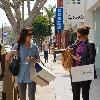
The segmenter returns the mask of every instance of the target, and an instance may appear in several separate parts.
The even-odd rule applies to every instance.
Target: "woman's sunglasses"
[[[27,36],[32,36],[32,33],[28,33]]]
[[[81,38],[83,36],[78,36],[76,37]]]

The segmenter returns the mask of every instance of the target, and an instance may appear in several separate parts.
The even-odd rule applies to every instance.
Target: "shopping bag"
[[[81,66],[71,67],[71,72],[72,82],[79,82],[83,81],[92,80],[94,79],[94,64],[88,64],[90,65],[85,65]]]
[[[32,80],[36,83],[41,86],[45,86],[49,85],[49,82],[53,81],[55,78],[55,76],[50,69],[49,69],[41,63],[38,63],[38,62],[34,64],[34,68],[33,66],[31,72],[32,73],[34,74],[31,74],[31,80]]]
[[[72,55],[74,51],[72,50],[74,49],[68,48],[62,53],[62,62],[63,68],[67,71],[71,71],[71,67],[73,66],[73,59]]]

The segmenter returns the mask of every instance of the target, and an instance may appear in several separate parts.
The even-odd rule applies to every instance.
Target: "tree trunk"
[[[27,4],[28,10],[28,15],[30,15],[30,0],[27,0]]]
[[[23,1],[24,0],[12,0],[12,2],[9,1],[11,0],[6,1],[8,0],[0,0],[0,8],[2,8],[5,12],[8,19],[16,35],[18,35],[20,31],[23,27],[31,27],[32,21],[40,12],[41,9],[47,1],[48,0],[36,0],[35,4],[32,10],[29,14],[29,16],[25,22],[24,21],[25,25],[24,26],[22,25],[23,21],[23,19],[21,17],[20,6]],[[15,12],[14,11],[15,15],[13,13],[12,8]],[[31,1],[29,0],[28,0],[29,2]],[[30,8],[29,9],[30,11]]]
[[[32,25],[32,20],[38,15],[41,9],[47,1],[48,0],[36,0],[36,4],[35,2],[34,7],[30,13],[30,14],[26,21],[25,22],[25,27],[31,27],[32,26],[31,23]]]
[[[5,12],[8,19],[15,33],[17,32],[18,34],[19,31],[18,26],[19,26],[15,19],[13,14],[11,10],[11,8],[7,8],[6,10],[5,8]]]

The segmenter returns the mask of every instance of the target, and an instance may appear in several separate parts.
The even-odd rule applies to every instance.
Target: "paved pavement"
[[[53,56],[51,55],[49,55],[49,61],[47,65],[53,72],[54,74],[55,72],[56,78],[53,82],[51,82],[49,86],[43,87],[42,88],[38,86],[37,87],[37,91],[36,100],[73,100],[72,97],[73,99],[71,88],[69,73],[64,70],[61,64],[61,60],[59,59],[61,59],[60,55],[57,56],[58,58],[57,62],[55,63],[52,62]],[[100,77],[97,78],[99,79],[94,80],[91,85],[90,94],[90,100],[100,100]],[[81,100],[83,100],[82,97]],[[44,99],[45,98],[47,99]]]
[[[56,79],[49,84],[50,85],[43,87],[39,87],[41,86],[37,85],[36,98],[36,100],[72,100],[73,96],[72,98],[72,94],[70,80],[69,73],[64,70],[61,64],[61,58],[59,54],[57,57],[57,62],[55,63],[53,63],[53,56],[51,55],[49,55],[49,61],[50,62],[46,63],[46,66],[52,70],[56,77]],[[91,86],[90,93],[90,100],[100,100],[100,79],[98,76],[98,80],[93,81]],[[2,91],[2,82],[0,82],[0,91]],[[43,58],[43,54],[41,54],[41,58],[44,62]],[[27,100],[28,100],[28,96],[27,95]],[[80,99],[82,100],[82,98]]]
[[[90,94],[90,100],[100,100],[100,76],[98,76],[98,79],[94,80],[91,85]]]
[[[44,87],[40,88],[41,87],[37,86],[37,91],[36,100],[41,100],[39,99],[44,100],[72,100],[72,94],[70,80],[69,73],[64,70],[61,64],[61,60],[60,60],[61,58],[59,54],[57,57],[57,62],[55,63],[53,63],[53,56],[51,55],[49,55],[49,61],[47,65],[46,63],[47,67],[49,67],[51,69],[56,76],[56,79],[52,82],[51,82],[49,86]],[[47,99],[44,99],[45,98]]]

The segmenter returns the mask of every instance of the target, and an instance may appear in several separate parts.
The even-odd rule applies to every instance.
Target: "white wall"
[[[85,0],[85,4],[88,4],[86,5],[85,6],[85,23],[91,26],[90,35],[89,36],[90,40],[94,42],[95,41],[94,37],[95,33],[95,28],[94,15],[95,8],[100,7],[100,0]],[[86,6],[87,6],[87,7],[86,8]]]
[[[63,11],[64,15],[63,14],[64,21],[63,19],[64,23],[64,28],[65,30],[69,29],[69,28],[77,25],[78,27],[78,24],[81,24],[79,23],[84,22],[85,18],[84,20],[84,0],[81,0],[79,5],[77,0],[74,5],[73,1],[74,2],[75,1],[69,0],[63,0],[63,5],[64,11],[63,9],[64,13]],[[79,18],[80,17],[82,18]]]
[[[85,23],[86,25],[90,25],[91,27],[90,33],[89,36],[90,41],[93,41],[94,43],[94,29],[93,16],[93,12],[87,10],[87,7],[88,5],[91,6],[87,3],[91,3],[90,4],[94,1],[92,0],[84,0],[84,5],[85,3],[84,7],[85,15]],[[93,0],[95,1],[97,0]]]
[[[95,31],[94,33],[95,27],[95,26],[93,22],[93,13],[91,12],[86,12],[85,15],[85,24],[91,26],[91,28],[89,36],[90,41],[94,42],[94,35]]]
[[[97,75],[100,75],[100,10],[96,10],[95,12],[94,10],[94,15],[95,29],[95,33],[94,37],[96,46],[96,52],[97,50],[96,54],[97,52],[95,64],[97,69]]]
[[[87,11],[89,9],[96,4],[98,0],[87,0]]]

